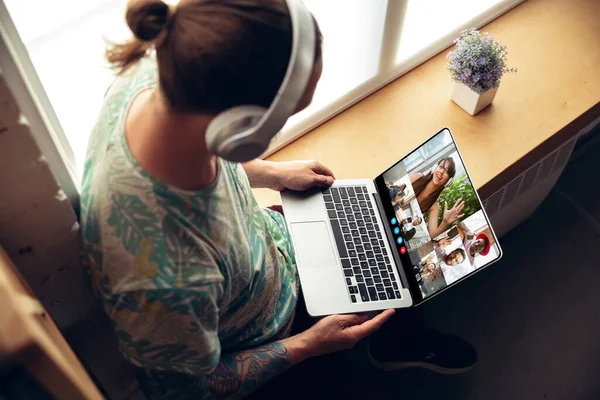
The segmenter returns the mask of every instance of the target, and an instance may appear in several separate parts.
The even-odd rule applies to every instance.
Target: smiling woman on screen
[[[456,173],[456,166],[453,157],[447,157],[439,160],[433,170],[425,174],[418,172],[410,176],[411,183],[420,208],[423,213],[429,210],[429,215],[428,228],[430,236],[433,238],[447,230],[453,223],[464,215],[460,213],[464,207],[464,201],[460,198],[449,210],[445,203],[442,222],[438,225],[438,219],[440,211],[440,206],[438,199],[443,190],[450,184]]]

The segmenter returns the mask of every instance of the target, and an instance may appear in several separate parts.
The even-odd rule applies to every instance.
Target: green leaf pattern
[[[219,177],[213,186],[197,192],[181,191],[156,180],[139,166],[129,151],[123,129],[123,119],[132,100],[142,89],[156,85],[156,62],[150,57],[142,61],[136,72],[118,77],[108,92],[100,117],[93,131],[86,158],[81,197],[81,231],[84,243],[82,258],[95,288],[115,326],[122,354],[135,365],[156,371],[177,372],[200,376],[214,368],[222,353],[260,345],[286,333],[296,305],[298,289],[294,258],[284,220],[279,214],[261,209],[252,195],[244,170],[240,165],[219,160]]]

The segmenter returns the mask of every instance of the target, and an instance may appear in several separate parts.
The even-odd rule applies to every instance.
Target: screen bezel
[[[434,297],[479,272],[502,258],[503,254],[500,244],[485,210],[477,189],[474,184],[463,158],[459,150],[451,130],[447,126],[433,135],[420,145],[414,149],[375,178],[374,182],[386,216],[386,223],[396,216],[391,203],[387,194],[387,190],[384,179],[384,175],[420,148],[425,145],[437,136],[445,132],[449,134],[467,176],[473,186],[477,199],[493,238],[499,253],[498,257],[481,266],[474,271],[441,289],[430,296],[424,299],[414,274],[412,263],[410,260],[408,252],[401,254],[397,245],[392,238],[388,238],[390,245],[400,260],[409,285],[409,290],[413,299],[413,305],[417,305]]]

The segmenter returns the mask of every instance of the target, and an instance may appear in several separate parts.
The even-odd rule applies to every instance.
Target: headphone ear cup
[[[306,89],[312,75],[315,57],[315,27],[313,18],[310,12],[300,0],[284,0],[288,7],[292,30],[292,46],[289,61],[284,78],[268,109],[255,106],[239,106],[225,111],[219,115],[209,124],[206,134],[206,140],[209,151],[230,161],[239,162],[248,161],[261,155],[268,147],[271,140],[283,127],[288,119],[294,112]]]
[[[267,149],[265,146],[252,136],[253,130],[259,123],[264,116],[267,110],[259,106],[247,106],[238,106],[227,110],[217,115],[210,123],[206,131],[206,138],[207,148],[211,153],[232,161],[244,161],[255,158]],[[241,149],[253,150],[246,155]],[[240,157],[248,159],[240,160]]]

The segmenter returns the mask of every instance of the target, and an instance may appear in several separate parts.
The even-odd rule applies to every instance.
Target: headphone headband
[[[292,27],[292,48],[289,62],[284,79],[273,101],[268,109],[254,105],[242,105],[224,111],[215,117],[208,126],[206,134],[207,145],[210,152],[231,161],[240,162],[248,161],[261,155],[267,148],[271,140],[283,127],[287,120],[294,112],[305,91],[314,67],[315,45],[315,27],[312,15],[300,0],[286,0],[289,11]]]

